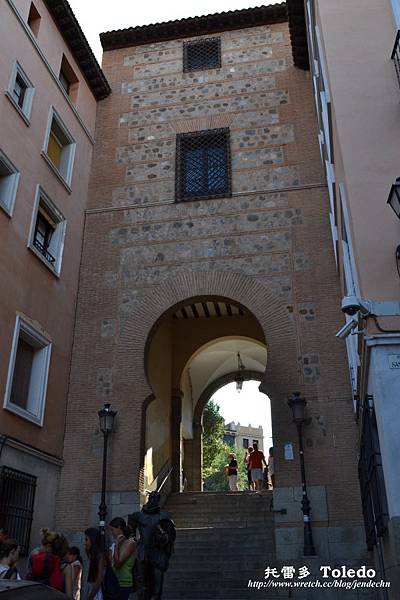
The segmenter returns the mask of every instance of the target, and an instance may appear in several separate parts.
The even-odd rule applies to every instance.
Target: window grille
[[[220,38],[209,38],[194,42],[186,42],[183,46],[183,68],[184,72],[199,70],[213,69],[221,67],[221,42]]]
[[[231,174],[229,129],[225,128],[177,135],[176,158],[176,201],[226,197],[231,196]]]
[[[36,485],[36,477],[6,466],[0,466],[0,528],[4,528],[8,536],[17,540],[21,549],[21,555],[26,556],[29,551],[29,546],[34,504]]]
[[[39,251],[51,264],[55,263],[56,259],[49,251],[49,249],[53,235],[55,231],[55,227],[39,212],[37,218],[34,235],[33,242],[34,245]]]
[[[361,492],[362,505],[367,544],[368,550],[372,550],[374,545],[377,543],[377,538],[383,535],[387,528],[388,518],[388,511],[386,494],[380,448],[376,419],[372,396],[367,395],[365,401],[363,412],[362,432],[359,463],[358,467]]]

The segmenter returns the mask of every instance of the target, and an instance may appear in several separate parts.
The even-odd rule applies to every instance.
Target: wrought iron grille
[[[221,67],[221,38],[208,38],[194,42],[187,42],[183,44],[183,68],[184,72],[199,70],[213,69]]]
[[[0,466],[0,528],[4,528],[9,536],[17,540],[20,545],[22,555],[27,555],[29,550],[29,545],[33,513],[36,484],[36,477],[6,466]]]
[[[399,85],[400,85],[400,29],[397,33],[392,53],[391,58],[394,62],[394,64],[395,70]]]
[[[367,395],[365,401],[363,412],[362,431],[359,463],[358,467],[361,492],[361,495],[367,546],[370,551],[377,542],[377,537],[381,537],[386,530],[388,522],[388,511],[386,494],[376,419],[372,396]]]
[[[178,134],[176,148],[176,201],[224,197],[231,196],[231,172],[229,128],[222,128],[191,133]]]

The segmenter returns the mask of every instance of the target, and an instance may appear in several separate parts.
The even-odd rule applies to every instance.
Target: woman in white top
[[[4,540],[1,544],[0,549],[0,579],[14,579],[20,580],[21,578],[15,566],[18,560],[19,556],[19,545],[17,541],[9,538]]]
[[[79,549],[73,546],[69,548],[65,558],[67,561],[63,569],[63,573],[65,592],[70,599],[74,600],[81,600],[81,583],[83,564]]]

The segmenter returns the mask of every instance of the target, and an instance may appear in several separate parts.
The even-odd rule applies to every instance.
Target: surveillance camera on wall
[[[358,325],[358,321],[354,319],[352,319],[346,323],[336,334],[336,336],[340,339],[344,339],[348,337],[357,326]]]
[[[367,303],[360,300],[357,296],[353,295],[348,295],[350,296],[346,296],[342,299],[341,308],[342,312],[350,316],[353,316],[359,312],[365,317],[371,313],[370,307]]]

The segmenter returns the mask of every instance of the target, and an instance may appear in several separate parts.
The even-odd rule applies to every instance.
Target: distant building
[[[260,450],[263,450],[263,429],[261,425],[258,427],[252,427],[251,424],[244,426],[239,423],[241,422],[236,423],[233,421],[227,424],[223,439],[225,442],[233,447],[246,449],[256,441]]]

